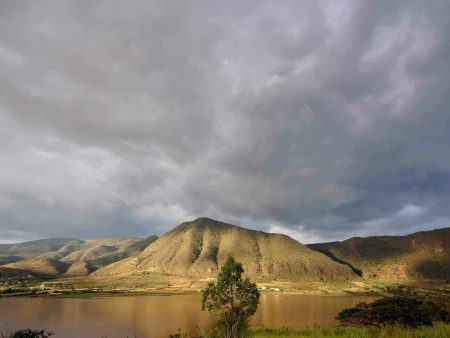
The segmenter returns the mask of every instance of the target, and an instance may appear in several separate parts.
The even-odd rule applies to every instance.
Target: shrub
[[[340,321],[342,325],[361,326],[375,326],[379,327],[386,326],[399,326],[405,328],[416,328],[420,326],[429,326],[438,321],[445,322],[449,322],[450,317],[448,312],[440,308],[435,304],[429,301],[423,301],[411,298],[403,297],[393,297],[391,298],[384,298],[368,304],[364,302],[360,303],[353,308],[343,310],[338,315],[336,319]]]
[[[53,335],[53,333],[44,331],[45,330],[38,330],[24,329],[15,332],[7,336],[3,335],[2,334],[2,338],[47,338]]]

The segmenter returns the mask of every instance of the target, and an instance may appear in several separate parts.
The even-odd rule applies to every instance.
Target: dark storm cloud
[[[0,239],[7,240],[52,236],[86,237],[159,234],[180,222],[203,215],[259,229],[284,232],[306,242],[380,233],[402,233],[448,225],[450,200],[446,193],[450,187],[450,116],[449,112],[450,66],[450,6],[447,1],[283,1],[279,2],[101,1],[0,1],[0,202]]]

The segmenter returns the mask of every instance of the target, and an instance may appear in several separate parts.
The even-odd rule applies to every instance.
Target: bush
[[[45,330],[40,330],[23,329],[25,330],[20,330],[6,336],[2,334],[2,338],[47,338],[53,335],[53,333],[44,331]]]
[[[384,298],[368,304],[364,302],[360,303],[353,308],[343,310],[338,315],[336,319],[340,321],[342,325],[361,326],[375,326],[379,327],[386,326],[399,326],[405,328],[416,328],[422,326],[429,326],[438,321],[448,323],[450,319],[450,315],[447,311],[443,310],[433,303],[429,301],[423,301],[411,298],[403,297],[393,297],[391,298]]]

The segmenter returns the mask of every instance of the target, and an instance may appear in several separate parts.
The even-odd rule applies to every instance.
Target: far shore
[[[185,295],[200,294],[202,290],[193,288],[185,289],[163,288],[142,288],[138,289],[132,288],[116,288],[112,289],[104,288],[79,288],[67,289],[47,288],[42,290],[38,288],[31,287],[27,290],[21,288],[16,293],[12,287],[10,292],[6,292],[0,293],[0,297],[56,297],[104,297],[127,296],[158,296]],[[347,290],[339,290],[332,292],[325,292],[318,290],[282,290],[278,291],[260,290],[262,295],[293,295],[316,296],[340,296],[365,296],[380,297],[386,293],[370,291],[351,292]]]
[[[82,277],[51,279],[26,283],[17,283],[0,284],[0,297],[96,297],[170,295],[177,295],[198,294],[212,278],[194,279],[180,276],[158,275],[153,275],[151,280],[142,279],[142,275],[128,275],[113,278],[103,277]],[[279,280],[266,281],[262,280],[257,281],[258,288],[262,294],[281,295],[335,296],[367,296],[378,297],[401,292],[412,292],[420,294],[437,295],[449,294],[450,287],[448,283],[412,284],[407,285],[390,283],[375,283],[361,279],[344,283],[308,282],[294,282]]]

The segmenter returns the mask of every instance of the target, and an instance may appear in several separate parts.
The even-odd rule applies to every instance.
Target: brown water
[[[198,323],[203,326],[211,325],[212,317],[200,309],[200,294],[195,295],[141,296],[98,298],[30,298],[26,297],[0,298],[0,332],[8,332],[22,328],[48,329],[54,332],[56,338],[124,338],[137,336],[138,338],[167,337],[167,334],[176,332],[177,328],[183,328],[194,334]],[[337,325],[334,319],[338,312],[345,308],[350,307],[361,301],[369,301],[373,299],[368,297],[332,296],[314,296],[275,294],[262,294],[259,308],[252,322],[252,326],[262,326],[270,328],[285,327],[304,327],[316,324],[329,327]]]

